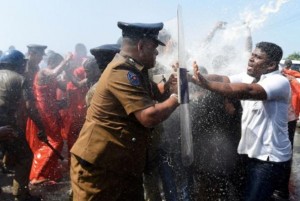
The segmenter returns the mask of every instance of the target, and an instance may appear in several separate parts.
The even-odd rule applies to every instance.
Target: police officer
[[[118,22],[118,27],[122,29],[123,40],[122,41],[121,50],[107,66],[102,75],[97,86],[89,108],[88,109],[85,123],[77,140],[71,150],[72,155],[71,160],[71,182],[74,195],[73,200],[96,200],[100,201],[125,200],[135,201],[144,200],[142,181],[143,183],[142,174],[145,168],[146,152],[151,129],[167,118],[178,106],[176,79],[172,75],[167,83],[158,85],[151,81],[148,76],[148,69],[154,67],[156,58],[158,53],[157,49],[158,45],[165,45],[157,39],[159,31],[164,27],[162,23],[151,24]]]
[[[86,84],[89,89],[85,97],[86,106],[89,107],[91,99],[94,93],[100,77],[104,70],[108,64],[120,50],[120,45],[116,44],[106,44],[90,49],[90,52],[94,57],[86,60],[83,65],[86,75]],[[70,197],[70,199],[73,195],[72,188],[68,193]],[[75,81],[72,77],[72,82]]]
[[[90,53],[93,55],[97,62],[98,66],[102,73],[108,64],[114,58],[115,54],[120,52],[120,44],[106,44],[104,45],[103,45],[90,49]]]
[[[20,51],[14,50],[10,50],[3,54],[0,59],[0,126],[9,126],[13,128],[16,135],[12,140],[8,139],[0,142],[7,154],[15,159],[15,167],[14,165],[15,173],[13,183],[13,193],[16,201],[31,201],[40,200],[40,198],[32,196],[29,193],[28,185],[29,181],[29,176],[32,160],[32,153],[26,141],[24,133],[25,127],[23,115],[26,112],[25,107],[25,103],[23,95],[24,83],[24,78],[21,74],[24,72],[26,63],[25,56]]]
[[[86,74],[87,82],[90,83],[90,88],[86,95],[86,105],[89,106],[92,97],[96,88],[99,78],[108,64],[110,62],[111,62],[117,52],[118,54],[120,50],[120,45],[116,44],[106,44],[90,49],[90,53],[95,57],[93,58],[98,66],[96,71],[95,67],[91,64],[94,62],[87,63],[89,64],[84,63],[84,66]]]
[[[39,64],[42,60],[44,55],[45,55],[45,49],[48,47],[44,45],[33,44],[29,44],[31,45],[27,45],[28,50],[27,55],[27,60],[28,58],[26,69],[26,73],[25,71],[26,76],[30,76],[30,81],[34,82],[33,81],[34,77],[31,75],[35,75],[38,72],[39,68]]]
[[[34,98],[33,85],[34,79],[36,75],[39,70],[39,64],[42,60],[44,55],[45,55],[45,50],[48,46],[35,44],[31,44],[27,46],[28,50],[27,55],[27,63],[25,72],[24,77],[25,75],[26,85],[26,104],[29,109],[29,116],[30,118],[27,123],[28,126],[31,126],[33,121],[40,131],[44,130],[43,124],[42,123],[40,119],[41,119],[36,108],[35,97]],[[32,129],[29,129],[29,133],[30,131]]]

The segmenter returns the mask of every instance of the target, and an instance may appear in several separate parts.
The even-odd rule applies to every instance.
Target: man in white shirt
[[[250,57],[248,62],[247,73],[230,76],[208,75],[205,77],[195,70],[194,81],[204,88],[213,91],[230,98],[237,98],[242,100],[243,111],[242,122],[242,133],[238,148],[238,153],[246,155],[248,159],[246,184],[244,201],[264,201],[269,199],[272,195],[274,190],[277,185],[279,176],[284,173],[284,169],[290,162],[292,155],[291,143],[288,136],[288,110],[290,94],[290,88],[289,81],[279,72],[278,65],[282,57],[282,49],[278,45],[267,42],[259,42]]]

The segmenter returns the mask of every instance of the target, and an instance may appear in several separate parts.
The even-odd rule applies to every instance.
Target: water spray
[[[264,22],[266,21],[270,14],[278,12],[283,4],[287,3],[290,0],[272,0],[265,4],[260,7],[260,12],[258,13],[256,13],[248,11],[241,13],[241,19],[247,23],[252,30],[254,30],[262,27]]]

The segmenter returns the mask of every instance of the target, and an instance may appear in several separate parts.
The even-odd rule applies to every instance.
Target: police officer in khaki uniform
[[[109,63],[111,62],[117,52],[118,54],[120,50],[120,45],[116,44],[106,44],[90,49],[90,53],[95,57],[92,59],[95,59],[98,66],[97,69],[100,70],[96,72],[90,68],[87,68],[88,65],[84,66],[88,83],[92,84],[93,85],[88,85],[90,89],[87,93],[85,98],[87,107],[89,107],[91,99],[95,91],[99,78],[108,64]],[[95,76],[97,76],[98,81],[94,81]],[[87,76],[90,74],[92,76]]]
[[[71,160],[71,181],[73,192],[73,200],[80,201],[91,200],[104,201],[122,200],[135,201],[144,200],[142,181],[142,174],[144,170],[146,158],[146,152],[149,140],[151,129],[169,117],[169,115],[178,107],[176,80],[173,76],[164,84],[157,85],[148,78],[148,69],[154,67],[156,58],[158,54],[157,47],[164,44],[157,39],[158,33],[163,27],[163,23],[149,24],[135,23],[133,24],[118,22],[118,26],[122,29],[123,38],[122,43],[121,50],[108,65],[101,77],[97,86],[89,108],[88,109],[85,123],[77,140],[71,150],[72,155]]]

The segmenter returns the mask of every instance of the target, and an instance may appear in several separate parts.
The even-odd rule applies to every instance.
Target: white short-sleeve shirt
[[[288,136],[288,111],[290,95],[290,91],[291,91],[289,82],[278,70],[267,74],[263,74],[257,83],[263,87],[267,94],[267,100],[262,101],[254,100],[243,100],[241,101],[243,109],[242,122],[242,133],[240,142],[238,148],[238,154],[246,154],[251,158],[255,158],[266,161],[281,162],[287,161],[291,159],[292,155],[291,143]],[[235,75],[229,77],[231,83],[252,83],[254,78],[244,73]]]

